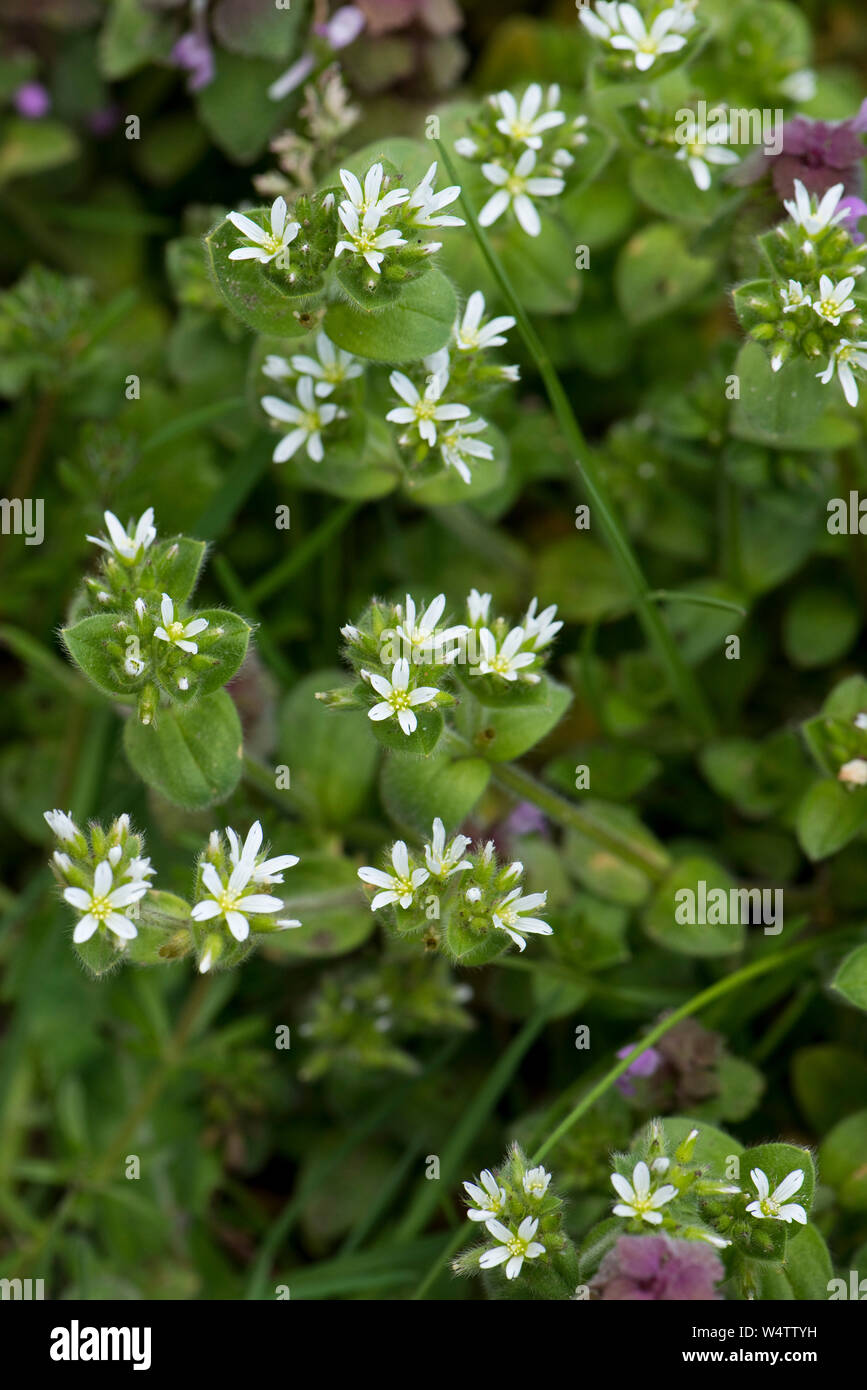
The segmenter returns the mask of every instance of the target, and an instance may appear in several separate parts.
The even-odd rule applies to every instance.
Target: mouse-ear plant
[[[240,778],[241,729],[235,707],[223,688],[240,667],[246,655],[251,626],[236,613],[219,608],[195,609],[190,601],[204,559],[206,543],[182,535],[159,541],[151,507],[126,529],[111,511],[105,513],[105,535],[87,537],[101,549],[97,574],[86,577],[71,606],[71,618],[60,634],[71,660],[106,697],[134,711],[125,723],[124,742],[129,761],[144,781],[177,804],[195,809],[227,796]]]

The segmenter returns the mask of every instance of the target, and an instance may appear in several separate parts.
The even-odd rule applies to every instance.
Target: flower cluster
[[[555,197],[565,191],[567,172],[575,162],[574,150],[586,143],[586,117],[582,115],[569,120],[559,106],[561,89],[554,83],[544,91],[539,83],[531,83],[519,98],[507,90],[492,94],[468,123],[469,134],[455,141],[455,150],[462,158],[480,165],[482,175],[494,189],[478,215],[481,225],[487,227],[498,221],[505,213],[510,212],[527,236],[539,236],[542,224],[535,200]]]
[[[838,183],[820,198],[809,194],[800,180],[794,181],[794,199],[784,202],[790,220],[759,240],[774,274],[773,279],[754,281],[735,292],[735,303],[740,319],[752,338],[766,346],[774,372],[796,355],[812,361],[826,360],[826,366],[815,375],[826,385],[836,376],[851,407],[858,404],[859,388],[855,372],[867,369],[867,342],[859,339],[864,314],[857,298],[856,282],[867,267],[862,246],[856,244],[844,225],[848,212],[841,206],[844,184]]]
[[[309,1016],[298,1028],[306,1042],[305,1059],[299,1075],[309,1081],[334,1072],[345,1074],[382,1070],[411,1074],[419,1071],[419,1063],[403,1043],[422,1034],[472,1027],[472,1019],[464,1007],[474,992],[469,985],[457,982],[445,961],[420,958],[415,955],[388,955],[376,968],[360,971],[352,965],[327,977],[314,997]]]
[[[75,606],[78,613],[89,606],[90,613],[62,631],[69,654],[83,672],[107,695],[136,700],[141,723],[154,724],[161,696],[183,705],[224,685],[238,669],[246,653],[250,628],[238,615],[219,609],[197,614],[186,611],[184,605],[196,581],[204,555],[205,545],[181,536],[157,544],[151,507],[126,529],[111,511],[104,512],[106,535],[86,537],[104,551],[97,576],[85,578],[83,599]]]
[[[143,839],[132,831],[128,814],[120,815],[107,830],[92,822],[86,835],[75,823],[70,813],[52,809],[43,815],[60,846],[52,855],[51,867],[57,882],[63,885],[63,898],[78,914],[72,940],[79,947],[96,936],[119,952],[138,934],[136,923],[140,904],[151,889],[150,879],[155,872],[143,851]]]
[[[43,813],[60,846],[52,856],[51,869],[63,889],[63,898],[79,914],[72,938],[85,964],[99,975],[125,951],[137,964],[155,964],[196,953],[201,974],[218,964],[234,967],[252,949],[253,937],[302,925],[284,916],[284,899],[267,891],[283,883],[283,872],[298,863],[297,855],[270,857],[263,847],[263,828],[257,820],[243,840],[228,826],[224,838],[214,830],[197,864],[193,906],[174,895],[156,890],[151,880],[156,872],[144,855],[142,837],[131,830],[129,816],[124,812],[106,832],[98,823],[91,823],[86,834],[79,829],[70,813],[54,810]]]
[[[645,73],[666,58],[683,50],[697,22],[694,14],[698,0],[671,0],[670,4],[656,0],[642,8],[630,3],[613,3],[609,0],[597,0],[593,6],[585,5],[579,9],[579,19],[589,34],[612,51],[607,62],[613,71]]]
[[[538,612],[538,600],[534,597],[517,627],[503,617],[491,615],[492,596],[472,590],[466,601],[465,622],[445,622],[446,596],[441,593],[425,607],[407,594],[405,604],[390,604],[374,599],[356,624],[347,624],[341,631],[346,641],[345,654],[360,679],[353,691],[322,692],[319,697],[332,706],[364,706],[377,729],[384,725],[385,742],[395,746],[390,732],[397,726],[398,740],[421,734],[435,742],[442,729],[441,709],[456,703],[449,686],[456,682],[483,702],[521,701],[541,681],[548,648],[563,624],[556,617],[556,604]],[[430,751],[421,738],[415,739],[422,751]]]
[[[744,1191],[738,1183],[714,1176],[708,1163],[696,1161],[694,1155],[701,1130],[693,1128],[671,1153],[661,1122],[651,1120],[631,1155],[615,1155],[611,1182],[616,1195],[611,1214],[630,1223],[631,1230],[640,1234],[649,1226],[688,1241],[699,1240],[722,1250],[734,1245],[747,1254],[779,1253],[778,1243],[755,1223],[806,1224],[807,1208],[790,1200],[805,1184],[805,1168],[792,1166],[772,1183],[764,1169],[757,1164],[749,1169],[752,1190]]]
[[[471,849],[471,838],[459,833],[448,842],[443,821],[438,816],[433,823],[431,837],[417,854],[411,853],[403,839],[393,843],[384,867],[364,866],[358,870],[359,879],[375,892],[370,905],[374,913],[388,909],[391,923],[402,938],[421,939],[429,950],[440,949],[462,965],[480,965],[496,957],[507,947],[506,937],[523,952],[528,934],[551,935],[552,927],[534,914],[546,906],[547,892],[525,894],[522,890],[523,866],[518,860],[504,866],[498,862],[492,840]]]
[[[285,911],[282,898],[262,890],[283,884],[283,872],[300,862],[294,854],[270,857],[263,847],[263,828],[256,820],[243,842],[233,829],[226,827],[225,838],[214,830],[198,863],[191,914],[193,935],[201,973],[206,973],[219,961],[225,964],[237,964],[252,946],[251,934],[265,934],[300,926],[300,921],[280,915]]]
[[[505,1161],[496,1171],[482,1170],[476,1182],[464,1181],[468,1219],[482,1229],[487,1239],[485,1244],[472,1247],[454,1262],[453,1269],[460,1274],[475,1274],[495,1269],[509,1282],[519,1279],[537,1296],[567,1297],[571,1289],[557,1290],[557,1283],[568,1284],[567,1252],[569,1243],[563,1232],[563,1203],[551,1189],[552,1175],[541,1165],[531,1166],[518,1144],[513,1144]]]

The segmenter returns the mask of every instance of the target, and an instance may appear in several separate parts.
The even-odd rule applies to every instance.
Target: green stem
[[[640,870],[657,882],[661,881],[670,867],[670,859],[661,847],[657,849],[598,820],[589,809],[575,804],[546,786],[517,764],[492,764],[493,781],[519,798],[531,802],[551,819],[568,828],[573,828]]]
[[[714,718],[693,673],[683,660],[664,620],[649,597],[648,586],[635,555],[612,506],[596,463],[546,349],[527,316],[498,257],[481,227],[468,199],[462,194],[461,202],[469,224],[487,264],[507,302],[545,386],[552,408],[582,476],[584,490],[598,519],[604,537],[632,594],[637,616],[648,639],[655,648],[665,670],[673,694],[689,722],[705,736],[714,731]],[[439,139],[436,143],[451,183],[460,183],[445,145]]]
[[[346,501],[337,509],[329,511],[325,518],[303,542],[250,588],[249,593],[253,602],[258,603],[278,590],[303,570],[328,543],[332,539],[341,532],[358,510],[361,504],[356,501]]]

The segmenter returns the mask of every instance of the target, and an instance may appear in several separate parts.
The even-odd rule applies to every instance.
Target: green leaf
[[[113,0],[98,40],[101,76],[111,81],[124,78],[155,59],[167,57],[173,41],[172,32],[161,20],[160,15],[144,0]]]
[[[360,357],[387,363],[404,363],[418,360],[437,351],[448,342],[457,313],[457,299],[450,281],[438,270],[431,268],[428,272],[409,284],[393,304],[376,312],[369,312],[347,302],[334,303],[329,307],[322,327],[336,345]]]
[[[457,723],[465,729],[464,719],[471,719],[475,727],[475,742],[487,758],[495,762],[506,762],[522,756],[550,733],[558,724],[574,698],[570,689],[547,676],[543,676],[540,682],[530,690],[527,700],[513,701],[495,708],[461,707]]]
[[[693,298],[710,277],[715,267],[714,260],[710,257],[692,254],[688,248],[686,236],[682,230],[667,223],[654,223],[638,231],[622,249],[615,269],[615,283],[618,301],[623,312],[633,325],[643,325],[670,312]]]
[[[851,1003],[861,1010],[867,1011],[867,945],[861,945],[848,955],[840,965],[831,983],[833,988]]]
[[[100,928],[87,941],[79,944],[73,943],[73,949],[86,970],[96,978],[100,978],[118,967],[124,960],[126,954],[113,944],[118,939],[106,929]]]
[[[777,373],[772,370],[768,355],[758,343],[748,342],[740,349],[733,371],[740,381],[740,396],[733,410],[732,432],[738,437],[779,447],[803,447],[804,432],[828,407],[827,390],[816,378],[816,364],[799,357],[788,361]]]
[[[296,684],[281,706],[278,717],[278,759],[289,768],[291,785],[286,791],[286,802],[326,826],[344,826],[364,809],[372,786],[378,755],[378,747],[372,731],[372,723],[362,711],[348,710],[337,712],[326,708],[315,696],[317,691],[339,686],[346,676],[337,670],[324,670],[313,673]]]
[[[13,118],[4,125],[0,145],[0,185],[18,177],[37,174],[70,162],[79,154],[79,143],[74,133],[59,121],[48,119],[37,121]]]
[[[717,908],[711,900],[714,890],[723,890],[725,900],[718,904],[722,916],[741,916],[740,900],[735,900],[733,913],[730,890],[736,887],[734,879],[714,861],[696,856],[678,862],[657,890],[643,920],[644,929],[650,937],[661,945],[682,954],[701,956],[724,956],[743,949],[746,926],[741,922],[724,922],[678,921],[676,915],[695,918],[715,916]],[[693,896],[678,900],[676,894],[688,892]]]
[[[651,890],[651,880],[642,869],[623,859],[614,851],[599,845],[598,841],[571,827],[565,839],[565,863],[567,870],[591,891],[607,901],[634,907],[644,902]],[[631,808],[587,798],[581,805],[602,827],[626,836],[651,850],[664,852],[656,839],[643,825]]]
[[[840,1205],[850,1211],[867,1211],[867,1109],[863,1109],[839,1122],[825,1138],[819,1149],[819,1163],[824,1183],[835,1189]]]
[[[456,830],[473,809],[487,786],[491,771],[490,767],[483,759],[436,757],[419,764],[403,759],[388,759],[383,764],[380,779],[380,794],[387,812],[400,827],[426,838],[430,835],[433,818],[442,818],[448,834]]]
[[[801,1111],[816,1133],[826,1133],[841,1119],[862,1107],[867,1091],[867,1060],[855,1050],[831,1044],[820,1044],[799,1049],[792,1062],[792,1088]]]
[[[288,60],[298,49],[302,31],[306,37],[308,7],[303,0],[291,0],[290,4],[277,5],[274,0],[217,0],[212,16],[214,31],[221,44],[232,52],[252,57]]]
[[[862,788],[850,788],[836,781],[823,780],[815,783],[810,787],[800,804],[797,816],[797,831],[799,842],[810,859],[816,861],[835,853],[851,841],[867,823],[867,792]]]
[[[861,623],[861,616],[858,604],[844,592],[826,587],[814,586],[799,591],[786,610],[783,621],[783,643],[786,654],[793,665],[802,669],[810,669],[828,665],[839,660],[849,651],[857,636]]]
[[[442,734],[444,726],[443,714],[439,708],[429,709],[415,707],[414,711],[417,721],[417,728],[409,735],[404,734],[396,718],[391,718],[381,721],[368,721],[378,741],[385,747],[394,752],[412,757],[427,757],[433,752]]]
[[[542,206],[542,226],[538,237],[528,237],[516,222],[504,223],[504,232],[495,231],[492,238],[495,250],[499,251],[503,266],[512,283],[518,287],[522,303],[527,312],[548,315],[571,313],[577,307],[581,283],[581,274],[576,267],[575,239],[559,221],[546,215]]]
[[[717,185],[703,191],[698,189],[685,161],[678,161],[671,150],[658,154],[645,150],[630,162],[630,184],[637,197],[653,211],[665,217],[698,225],[704,225],[714,220],[725,205],[726,196]]]
[[[125,631],[117,614],[103,613],[84,618],[69,628],[63,629],[61,635],[72,659],[88,678],[101,690],[111,696],[128,698],[145,682],[145,673],[137,678],[127,677],[122,670]]]
[[[560,614],[569,621],[582,623],[600,619],[610,620],[628,610],[632,601],[630,593],[613,558],[603,545],[582,532],[576,532],[546,545],[537,558],[534,591],[556,594]]]
[[[204,618],[210,626],[198,639],[201,654],[215,664],[207,669],[196,673],[186,694],[178,690],[177,683],[158,671],[161,684],[170,697],[183,703],[189,698],[190,703],[221,689],[237,673],[245,659],[252,629],[244,619],[231,611],[220,609],[196,610],[196,616]],[[222,634],[210,642],[205,641],[218,631]]]
[[[298,294],[290,291],[285,272],[250,260],[230,261],[229,253],[243,243],[242,235],[226,217],[205,237],[205,247],[214,281],[230,309],[244,323],[261,333],[283,339],[304,336],[309,330],[309,323],[300,321],[300,317],[311,302],[311,293]]]
[[[828,1248],[822,1235],[814,1225],[808,1224],[789,1237],[786,1248],[786,1274],[796,1300],[823,1301],[827,1299],[829,1283],[834,1273]]]
[[[268,88],[281,73],[282,63],[247,57],[218,49],[215,54],[215,75],[212,81],[197,93],[196,101],[199,117],[218,147],[232,160],[241,164],[250,164],[263,152],[270,136],[286,121],[286,106],[284,102],[273,101],[268,95]]]
[[[127,720],[124,731],[124,746],[131,766],[145,782],[170,801],[189,810],[200,809],[226,799],[240,780],[242,752],[242,730],[235,706],[224,690],[207,696],[190,707],[160,709],[155,726],[144,726],[133,718]]]
[[[182,536],[159,542],[151,552],[151,562],[156,587],[159,591],[168,593],[177,606],[182,604],[194,590],[203,564],[207,547],[205,542]]]

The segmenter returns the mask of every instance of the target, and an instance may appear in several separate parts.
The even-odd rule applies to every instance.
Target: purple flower
[[[188,75],[187,87],[190,92],[197,92],[206,86],[213,80],[215,69],[212,49],[205,33],[199,30],[192,30],[179,37],[171,52],[170,60],[174,65],[187,71]]]
[[[502,824],[502,829],[508,836],[518,836],[531,833],[544,833],[547,828],[547,822],[545,816],[534,804],[527,801],[520,801]]]
[[[651,1047],[641,1053],[618,1079],[615,1084],[624,1096],[631,1097],[635,1095],[635,1088],[630,1078],[645,1078],[653,1075],[662,1062],[662,1056],[657,1050]],[[616,1052],[617,1058],[623,1058],[633,1051],[635,1044],[629,1044]]]
[[[781,149],[775,155],[760,150],[749,157],[731,177],[732,182],[744,185],[759,181],[771,168],[774,187],[781,199],[792,197],[795,179],[799,179],[808,191],[820,197],[837,183],[843,182],[846,194],[857,195],[861,188],[860,163],[866,152],[861,137],[867,130],[867,99],[856,116],[844,121],[834,123],[797,116],[783,125]]]
[[[714,1288],[725,1276],[724,1266],[715,1252],[702,1242],[673,1239],[664,1235],[654,1236],[621,1236],[603,1260],[590,1286],[596,1296],[604,1301],[719,1301],[722,1297]]]
[[[860,219],[867,215],[867,204],[860,197],[850,196],[842,199],[838,205],[838,210],[845,209],[847,214],[840,223],[849,234],[854,243],[859,244],[865,242],[865,234],[858,230],[857,224]]]
[[[331,49],[336,52],[354,42],[365,27],[366,19],[360,9],[352,5],[346,5],[339,8],[326,23],[313,25],[313,32],[318,36],[325,39]],[[280,100],[299,87],[314,70],[316,63],[312,53],[305,51],[268,89],[268,97],[273,100]]]
[[[98,138],[108,137],[116,128],[119,122],[121,114],[119,108],[114,105],[110,105],[96,109],[89,114],[87,120],[90,131]]]
[[[51,108],[51,98],[46,88],[38,82],[33,81],[22,84],[14,93],[14,105],[19,115],[27,119],[36,120],[45,116]]]

